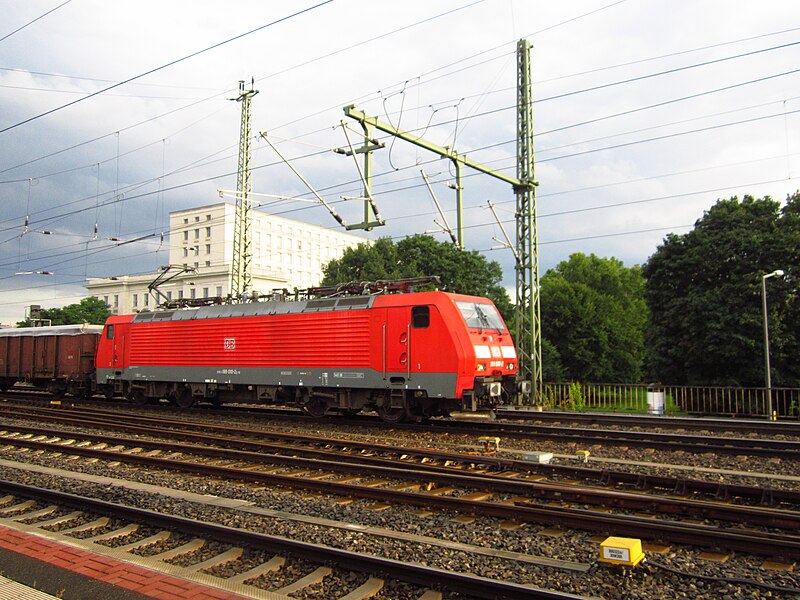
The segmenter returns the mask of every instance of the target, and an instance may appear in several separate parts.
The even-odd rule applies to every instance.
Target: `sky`
[[[331,151],[360,143],[360,126],[342,112],[346,104],[513,177],[516,163],[516,40],[531,41],[540,274],[577,252],[617,258],[628,266],[644,263],[668,233],[686,233],[719,198],[768,195],[781,201],[800,187],[794,180],[800,171],[800,4],[791,0],[738,1],[578,0],[557,3],[527,0],[390,1],[320,0],[283,2],[39,0],[0,0],[0,323],[14,324],[32,303],[48,308],[80,301],[87,278],[153,273],[168,261],[167,213],[220,202],[219,190],[235,189],[241,104],[236,101],[240,79],[260,92],[252,100],[253,191],[260,210],[334,229],[339,225],[265,139],[262,134],[349,224],[363,219],[361,195],[359,172],[353,158]],[[373,197],[387,225],[359,233],[369,240],[427,232],[441,241],[449,240],[421,173],[425,172],[450,224],[455,226],[455,174],[451,162],[403,140],[377,133],[385,147],[374,152]],[[509,184],[465,167],[463,183],[465,247],[500,263],[513,299],[515,260],[487,203],[490,199],[513,241],[515,196]]]

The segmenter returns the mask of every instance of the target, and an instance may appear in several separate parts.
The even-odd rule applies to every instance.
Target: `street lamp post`
[[[768,420],[776,420],[773,411],[771,388],[771,375],[769,349],[768,316],[767,306],[766,279],[775,276],[781,277],[785,274],[783,270],[778,269],[768,274],[762,275],[762,294],[763,316],[764,342],[765,383],[767,398]]]

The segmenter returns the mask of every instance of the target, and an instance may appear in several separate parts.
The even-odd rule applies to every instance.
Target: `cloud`
[[[153,271],[164,256],[157,250],[168,212],[218,201],[217,188],[235,188],[240,105],[233,101],[239,80],[254,77],[260,93],[253,99],[253,134],[265,130],[309,182],[351,223],[361,219],[361,203],[340,198],[360,194],[361,183],[353,159],[329,151],[347,145],[339,122],[348,120],[354,144],[360,126],[344,117],[342,106],[356,102],[363,111],[506,173],[515,173],[516,99],[515,40],[528,34],[532,42],[541,273],[577,251],[621,258],[628,264],[644,262],[667,232],[692,223],[720,197],[769,194],[781,199],[795,187],[789,179],[800,171],[796,141],[799,124],[798,74],[774,76],[796,68],[800,51],[796,45],[697,67],[683,68],[796,41],[797,31],[781,32],[798,17],[795,2],[774,0],[734,9],[720,0],[690,4],[585,1],[555,4],[492,0],[472,3],[381,0],[365,7],[335,1],[109,92],[0,134],[0,290],[11,303],[0,318],[4,323],[22,319],[24,304],[73,301],[81,296],[83,278]],[[209,1],[145,2],[73,2],[2,42],[0,130],[6,127],[314,4],[291,5],[250,1],[231,6]],[[364,235],[399,237],[436,228],[437,211],[418,171],[425,169],[452,226],[456,223],[453,164],[427,151],[376,132],[387,147],[374,152],[373,194],[388,224]],[[512,237],[515,198],[509,185],[465,168],[463,213],[466,244],[502,264],[506,285],[514,286],[514,258],[509,250],[494,249],[501,231],[486,207],[491,198]],[[310,197],[308,190],[264,142],[255,141],[253,191]],[[334,228],[336,223],[322,206],[262,200],[270,212]],[[10,32],[53,7],[42,0],[10,6],[3,27]],[[52,229],[57,235],[27,234],[20,239],[26,214],[33,229]],[[19,271],[53,270],[48,279],[13,275]],[[155,236],[121,247],[105,238],[130,239]]]

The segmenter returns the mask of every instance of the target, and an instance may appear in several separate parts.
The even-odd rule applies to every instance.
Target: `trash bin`
[[[652,415],[664,415],[665,394],[660,384],[654,383],[647,386],[647,397],[648,413]]]

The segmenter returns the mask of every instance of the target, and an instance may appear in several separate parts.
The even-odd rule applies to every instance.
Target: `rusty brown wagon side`
[[[18,382],[30,383],[37,387],[45,388],[57,397],[69,393],[79,397],[92,390],[95,370],[94,358],[102,325],[75,325],[5,329],[0,330],[0,389],[6,389]]]

